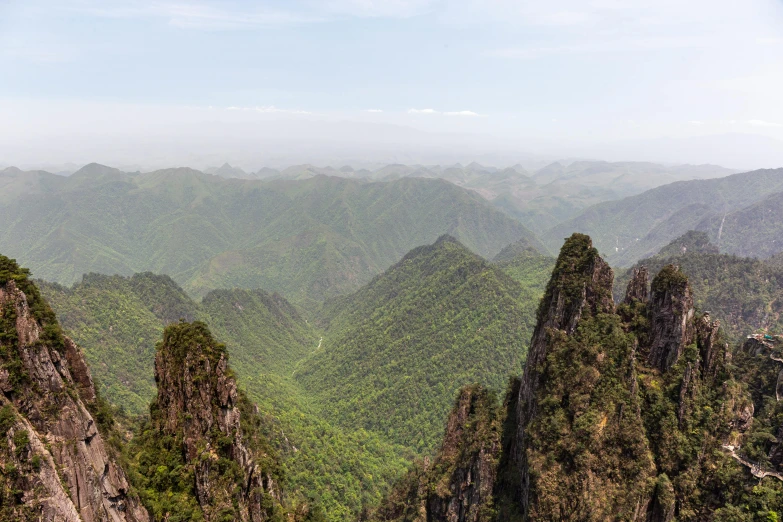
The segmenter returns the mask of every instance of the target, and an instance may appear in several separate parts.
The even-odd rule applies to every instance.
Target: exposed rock
[[[649,276],[647,268],[648,267],[643,266],[633,269],[632,276],[627,287],[623,303],[630,304],[635,300],[644,303],[645,303],[649,300]]]
[[[783,336],[755,335],[733,357],[720,332],[720,324],[705,313],[697,318],[687,278],[674,266],[666,266],[654,279],[647,304],[647,272],[638,269],[626,293],[625,304],[615,314],[611,302],[612,274],[585,236],[576,234],[566,241],[541,304],[522,379],[513,380],[501,437],[502,449],[495,473],[488,468],[481,477],[495,477],[491,517],[496,521],[544,520],[666,522],[677,520],[725,520],[751,511],[763,490],[767,503],[762,515],[783,514],[780,485],[768,483],[783,478],[783,429],[779,421],[783,408],[779,402],[783,345]],[[484,502],[485,495],[471,496],[483,488],[466,489],[476,448],[459,436],[461,396],[448,428],[443,449],[459,456],[456,476],[437,471],[440,462],[408,476],[405,486],[385,502],[380,519],[423,522],[433,520],[470,520],[470,508]],[[441,491],[434,499],[430,493],[421,505],[422,491]],[[769,462],[753,462],[749,455],[769,457]],[[466,421],[472,432],[479,423]]]
[[[702,375],[710,378],[714,377],[716,368],[716,359],[719,355],[719,351],[725,353],[726,345],[718,347],[718,336],[720,328],[720,321],[711,321],[709,312],[706,312],[695,322],[696,338],[701,360],[702,370]]]
[[[685,347],[693,341],[694,333],[693,317],[695,313],[693,300],[686,276],[680,272],[678,268],[672,265],[668,265],[657,275],[653,281],[649,308],[651,327],[650,337],[649,364],[662,372],[666,372],[677,362]]]
[[[497,427],[491,425],[495,420],[487,409],[492,408],[484,389],[477,388],[466,388],[461,391],[456,405],[447,422],[446,434],[436,466],[441,465],[445,462],[453,462],[448,487],[437,490],[428,496],[427,503],[427,521],[474,522],[485,520],[481,511],[491,504],[496,474],[496,467],[500,444]],[[471,450],[467,455],[463,453],[467,444]],[[473,433],[465,433],[469,429]]]
[[[614,309],[612,295],[613,273],[611,267],[599,256],[588,235],[574,233],[564,244],[558,258],[545,294],[539,306],[537,323],[530,345],[520,388],[517,412],[518,433],[513,466],[522,471],[519,500],[526,511],[529,480],[525,463],[526,427],[536,415],[539,387],[540,369],[547,356],[547,348],[553,331],[561,331],[567,335],[572,335],[584,314],[611,313]]]
[[[238,392],[236,382],[227,363],[227,356],[224,346],[217,343],[203,322],[171,324],[165,331],[163,342],[159,344],[155,361],[155,379],[158,386],[158,396],[151,409],[151,424],[161,433],[181,441],[186,464],[193,467],[195,478],[195,495],[207,521],[217,520],[232,512],[235,520],[259,522],[269,519],[271,506],[264,502],[264,496],[273,499],[279,504],[282,498],[279,487],[271,472],[260,464],[260,456],[247,444],[245,431],[242,427],[242,414],[238,406]],[[241,476],[237,477],[238,483],[220,471],[226,465],[221,459],[233,461],[239,468]]]
[[[0,373],[0,387],[4,393],[0,399],[10,428],[6,434],[11,449],[0,457],[6,470],[11,464],[19,471],[14,486],[22,492],[14,506],[2,506],[17,511],[21,518],[30,515],[40,520],[136,522],[149,520],[147,512],[141,507],[137,498],[128,494],[129,486],[124,472],[108,451],[93,419],[83,401],[93,402],[96,398],[89,370],[78,347],[60,333],[56,322],[43,323],[33,313],[26,295],[12,278],[0,286],[0,310],[2,314],[0,342],[3,348],[3,369]],[[26,441],[22,448],[17,445],[22,441]],[[24,281],[34,291],[32,284]]]
[[[474,385],[462,389],[447,422],[444,440],[437,455],[432,463],[427,459],[398,484],[390,499],[383,503],[370,518],[374,520],[417,522],[488,522],[492,521],[493,492],[496,482],[497,465],[500,452],[500,425],[493,397],[482,386]]]

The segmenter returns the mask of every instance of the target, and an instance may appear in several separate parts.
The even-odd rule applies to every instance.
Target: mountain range
[[[230,178],[263,179],[273,178],[302,180],[321,175],[380,181],[391,181],[406,177],[439,178],[477,192],[507,214],[517,219],[539,235],[556,223],[572,217],[586,207],[604,201],[620,199],[662,185],[685,180],[724,177],[737,171],[714,165],[664,165],[646,162],[615,162],[578,160],[551,163],[537,168],[518,164],[505,168],[486,166],[473,162],[466,165],[413,165],[391,164],[372,170],[364,168],[355,169],[348,165],[339,168],[298,165],[279,170],[264,168],[254,173],[248,173],[225,164],[219,168],[209,168],[207,172]]]
[[[629,266],[639,259],[653,255],[672,240],[690,230],[705,231],[722,252],[749,257],[768,257],[781,251],[776,242],[776,235],[781,229],[781,220],[776,203],[783,191],[783,169],[767,169],[727,176],[719,179],[684,181],[655,188],[638,195],[615,201],[603,202],[586,209],[575,217],[559,224],[542,236],[551,247],[572,231],[579,231],[593,236],[597,248],[606,255],[609,262],[622,266]]]
[[[244,179],[247,174],[226,164],[212,174],[186,169],[128,173],[93,163],[70,176],[7,169],[1,174],[0,247],[37,264],[31,272],[0,255],[0,427],[0,521],[36,516],[44,519],[316,521],[377,520],[481,521],[550,520],[770,520],[783,515],[783,426],[780,421],[783,279],[775,235],[780,223],[776,202],[783,190],[783,170],[751,172],[647,188],[654,171],[693,177],[715,175],[711,167],[656,170],[650,165],[577,162],[525,172],[519,165],[502,171],[473,164],[434,170],[398,165],[361,173],[346,166],[329,175],[313,167]],[[536,235],[486,190],[514,185],[595,190],[573,218],[537,217]],[[566,229],[594,228],[596,239]],[[641,238],[623,243],[634,230]]]
[[[315,308],[327,297],[356,290],[416,246],[433,241],[447,232],[484,257],[493,256],[509,243],[524,237],[543,251],[547,249],[523,225],[496,210],[475,193],[438,179],[404,179],[386,183],[321,176],[302,181],[269,181],[228,180],[188,169],[173,169],[133,175],[93,163],[66,178],[42,175],[47,181],[30,185],[13,182],[16,198],[0,205],[0,249],[31,267],[37,277],[69,285],[88,272],[127,275],[148,270],[169,275],[193,295],[204,295],[213,288],[245,287],[278,291],[298,305]]]

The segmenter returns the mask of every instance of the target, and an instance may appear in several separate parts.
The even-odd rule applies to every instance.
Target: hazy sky
[[[291,156],[385,158],[384,154],[413,159],[423,154],[514,152],[672,161],[710,161],[744,167],[783,165],[783,135],[783,0],[585,0],[425,0],[160,1],[70,1],[0,0],[0,164],[90,161],[153,163],[226,160],[252,167]]]

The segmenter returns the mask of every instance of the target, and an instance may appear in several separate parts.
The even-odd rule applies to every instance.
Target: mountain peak
[[[122,176],[125,174],[118,169],[97,163],[93,162],[86,165],[79,169],[70,176],[72,179],[93,178],[105,177],[109,176],[114,177]]]
[[[229,512],[232,520],[245,521],[265,520],[281,508],[282,494],[279,488],[278,472],[272,449],[256,430],[249,429],[248,422],[260,422],[249,403],[238,389],[233,373],[228,366],[226,347],[216,341],[205,324],[180,322],[164,329],[163,341],[158,344],[155,362],[155,380],[158,387],[157,400],[150,406],[150,421],[153,431],[140,441],[146,451],[159,458],[172,453],[179,455],[181,477],[193,476],[191,504],[196,500],[206,520],[224,519]]]
[[[702,231],[690,230],[672,241],[658,252],[657,257],[672,257],[688,253],[702,253],[715,254],[719,253],[719,248],[711,242],[708,234]]]

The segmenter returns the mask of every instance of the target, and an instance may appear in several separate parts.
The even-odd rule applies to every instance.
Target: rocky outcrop
[[[24,273],[6,258],[0,264],[13,275],[0,282],[0,341],[2,364],[0,373],[1,405],[0,416],[4,431],[0,452],[3,470],[14,469],[14,473],[4,475],[3,491],[14,492],[3,499],[0,515],[20,520],[95,521],[131,522],[149,520],[149,516],[136,497],[130,494],[126,475],[108,449],[88,406],[97,399],[90,372],[78,347],[61,333],[50,311]]]
[[[702,375],[706,378],[714,379],[718,366],[718,359],[724,356],[728,349],[728,344],[719,340],[720,324],[718,320],[712,321],[709,312],[705,312],[702,316],[695,320],[695,324],[696,340],[700,356]]]
[[[195,496],[207,521],[222,520],[230,513],[234,520],[261,522],[268,519],[283,499],[273,470],[266,463],[270,457],[256,444],[260,434],[245,428],[243,423],[256,413],[249,410],[241,411],[240,404],[241,400],[233,374],[229,368],[225,347],[215,341],[203,322],[173,324],[165,330],[163,340],[158,347],[155,362],[155,378],[158,388],[157,400],[151,407],[151,424],[157,432],[181,442],[185,466],[193,470],[195,481]],[[235,468],[233,475],[225,472]]]
[[[627,287],[624,300],[624,304],[630,304],[636,301],[643,303],[647,303],[649,299],[649,276],[647,268],[644,266],[633,269],[631,279]]]
[[[447,422],[446,435],[435,466],[449,464],[450,470],[447,486],[435,489],[426,500],[428,521],[457,522],[478,522],[487,519],[484,513],[491,504],[497,469],[496,467],[500,446],[497,423],[489,396],[485,390],[479,387],[469,387],[462,390]]]
[[[448,419],[443,442],[434,460],[427,459],[400,481],[390,496],[369,518],[375,520],[406,522],[489,522],[495,519],[493,490],[495,486],[500,452],[500,416],[492,395],[484,388],[478,385],[462,388]]]
[[[576,233],[566,240],[562,248],[538,311],[537,324],[532,337],[521,383],[516,411],[518,431],[512,462],[522,473],[519,500],[525,509],[529,487],[525,454],[526,438],[525,428],[536,415],[538,397],[541,390],[540,370],[547,356],[551,335],[558,330],[568,336],[574,333],[579,322],[586,315],[594,315],[598,313],[611,313],[614,309],[612,295],[613,273],[611,268],[599,255],[588,236]]]
[[[672,265],[668,265],[653,279],[649,306],[650,326],[650,344],[648,360],[649,364],[663,372],[668,371],[677,361],[682,354],[684,348],[693,341],[695,330],[693,322],[695,313],[693,300],[686,276],[680,272],[678,268]]]

